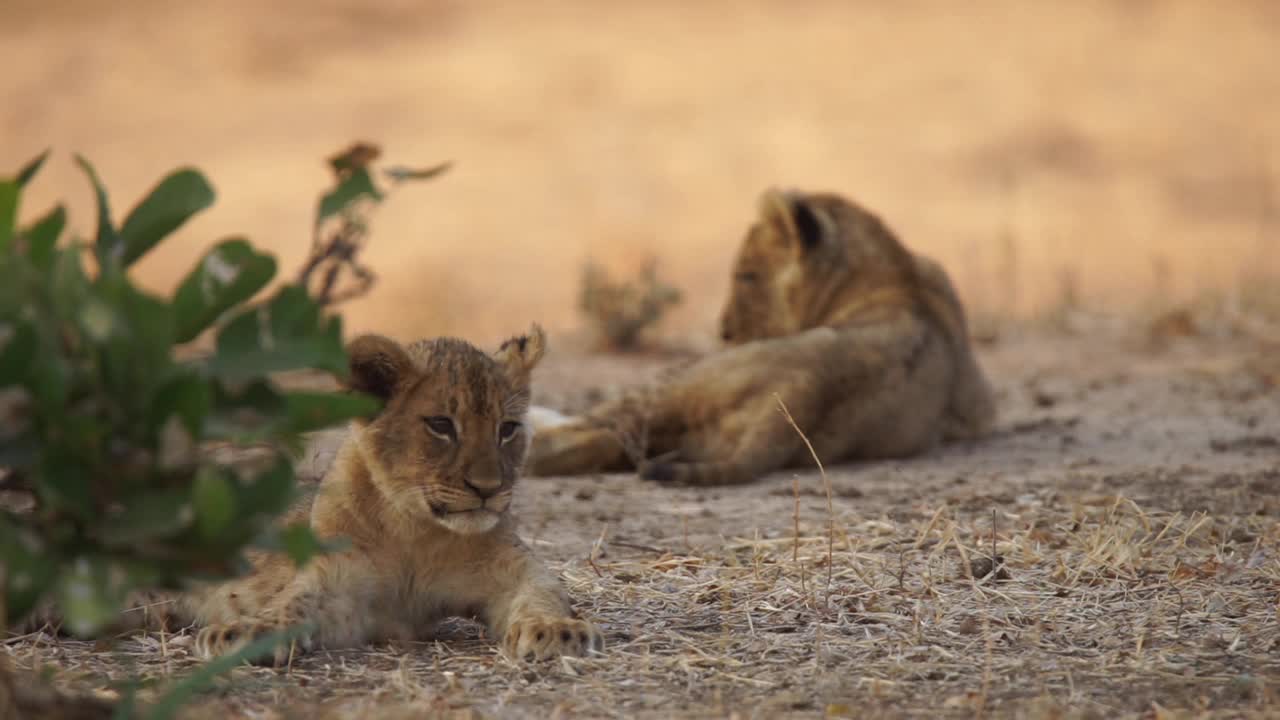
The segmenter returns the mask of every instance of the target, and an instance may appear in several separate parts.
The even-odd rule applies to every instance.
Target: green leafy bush
[[[15,227],[21,195],[46,159],[43,155],[0,186],[0,465],[7,497],[28,498],[28,509],[0,509],[0,619],[14,623],[45,598],[57,600],[68,630],[77,635],[93,634],[115,618],[128,591],[140,587],[178,587],[185,579],[225,577],[242,567],[242,550],[251,545],[283,549],[301,563],[320,548],[305,525],[274,530],[270,523],[294,501],[294,475],[289,453],[300,434],[376,410],[374,400],[357,394],[284,391],[270,377],[278,371],[312,369],[340,375],[347,372],[340,318],[326,315],[301,284],[286,284],[251,305],[276,274],[276,261],[238,237],[212,246],[168,298],[147,292],[130,281],[128,268],[215,199],[214,190],[198,171],[182,168],[165,177],[117,224],[101,181],[87,161],[77,158],[95,190],[98,212],[94,239],[61,241],[68,218],[60,205],[25,227]],[[349,173],[322,201],[316,225],[343,213],[361,193],[351,193]],[[213,351],[198,356],[182,347],[208,331],[214,333]],[[210,452],[225,447],[254,446],[254,452]]]

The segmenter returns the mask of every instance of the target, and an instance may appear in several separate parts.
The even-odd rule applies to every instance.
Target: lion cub
[[[589,623],[575,617],[560,583],[518,538],[509,508],[528,444],[528,432],[522,423],[529,404],[531,372],[545,353],[545,334],[536,325],[530,334],[507,340],[493,356],[457,339],[426,340],[405,347],[376,334],[359,337],[349,344],[351,387],[382,398],[385,407],[371,421],[356,423],[311,503],[294,511],[308,514],[317,536],[349,538],[347,550],[315,558],[300,570],[281,556],[258,556],[253,574],[190,597],[189,610],[204,627],[195,640],[198,654],[219,655],[284,626],[307,622],[313,628],[291,651],[356,646],[378,640],[405,640],[423,636],[441,617],[457,615],[479,618],[512,658],[529,660],[603,650],[603,636]],[[270,659],[280,664],[292,649],[281,646]]]
[[[742,483],[783,467],[812,462],[802,440],[778,409],[781,398],[822,461],[903,457],[923,451],[942,439],[974,439],[989,430],[995,415],[993,396],[970,348],[963,306],[940,265],[907,249],[878,217],[838,195],[770,191],[762,195],[758,217],[740,246],[720,330],[728,348],[677,371],[655,387],[603,403],[575,419],[539,411],[530,462],[531,475],[559,475],[627,468],[638,462],[640,476],[651,480],[697,484]]]

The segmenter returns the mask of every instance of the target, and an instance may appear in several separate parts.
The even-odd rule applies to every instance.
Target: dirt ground
[[[1276,716],[1280,695],[1280,347],[1235,337],[1175,339],[1158,348],[1115,330],[1076,336],[1042,331],[1009,334],[980,352],[999,394],[1002,417],[994,436],[971,446],[947,446],[915,460],[829,467],[830,509],[823,478],[816,470],[779,473],[749,486],[714,489],[663,488],[626,475],[525,480],[516,501],[526,539],[562,574],[580,610],[600,623],[610,643],[607,657],[519,667],[502,658],[477,627],[458,621],[431,643],[314,654],[283,670],[245,668],[190,710],[190,717],[715,717],[916,716],[1071,717]],[[158,679],[193,668],[186,635],[124,639],[110,647],[39,635],[9,641],[5,648],[20,666],[53,668],[61,684],[100,691],[133,673]],[[541,375],[538,401],[572,409],[586,389],[639,381],[671,359],[561,353],[552,355]],[[1004,564],[987,574],[993,550]]]

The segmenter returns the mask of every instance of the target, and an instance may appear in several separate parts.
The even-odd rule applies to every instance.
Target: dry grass
[[[583,269],[578,307],[603,345],[612,350],[636,350],[670,310],[681,302],[683,293],[659,278],[657,260],[651,258],[642,265],[632,280],[613,280],[605,268],[592,261],[587,262]]]
[[[623,477],[526,480],[519,509],[526,538],[561,573],[580,611],[600,622],[611,645],[604,659],[567,659],[529,667],[512,664],[470,622],[447,623],[436,642],[301,656],[286,670],[247,668],[191,711],[191,717],[598,717],[958,716],[1073,717],[1274,716],[1280,675],[1280,539],[1276,427],[1280,419],[1275,387],[1247,370],[1257,348],[1205,344],[1154,355],[1132,342],[1057,338],[1004,344],[983,353],[996,378],[1004,414],[999,432],[979,447],[943,449],[917,461],[825,468],[823,473],[782,474],[747,487],[709,490],[665,488]],[[133,673],[160,679],[191,668],[186,635],[123,640],[109,648],[39,635],[11,640],[5,648],[19,665],[53,667],[61,684],[98,690]],[[562,358],[584,384],[609,358]]]
[[[1151,510],[1121,495],[1066,500],[1043,488],[996,512],[1007,531],[993,534],[987,509],[920,508],[910,523],[848,514],[839,517],[832,549],[819,519],[800,519],[799,534],[727,534],[722,543],[642,545],[604,532],[589,558],[558,565],[581,610],[605,624],[611,643],[608,658],[518,667],[501,658],[470,626],[453,626],[442,643],[320,655],[298,661],[287,671],[245,668],[210,716],[264,702],[313,700],[334,716],[359,716],[405,704],[415,711],[469,708],[486,714],[543,716],[559,712],[619,717],[667,713],[775,715],[790,711],[887,715],[917,709],[1050,715],[1067,709],[1106,718],[1165,707],[1259,709],[1272,706],[1280,662],[1275,600],[1280,574],[1274,558],[1280,538],[1272,518],[1236,518]],[[159,677],[190,666],[186,635],[125,641],[108,653],[94,652],[91,644],[26,637],[8,646],[25,663],[52,663],[63,676],[119,677],[127,671]],[[968,559],[989,556],[992,543],[1008,565],[1007,580],[976,579],[966,570]]]

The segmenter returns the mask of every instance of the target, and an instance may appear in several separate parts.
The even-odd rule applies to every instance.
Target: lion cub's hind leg
[[[665,483],[701,486],[742,484],[786,466],[802,448],[802,441],[778,409],[773,393],[762,393],[758,398],[717,419],[716,424],[705,431],[686,440],[686,447],[668,457],[654,459],[642,463],[637,473],[644,479]]]
[[[631,467],[622,439],[615,430],[588,420],[577,420],[570,423],[553,426],[539,431],[534,435],[527,465],[527,473],[534,476],[570,475],[626,469]]]
[[[281,665],[292,655],[319,647],[338,649],[366,643],[378,621],[372,601],[376,581],[366,563],[341,554],[314,558],[302,571],[298,572],[258,609],[251,609],[238,617],[217,617],[196,636],[195,648],[198,655],[207,658],[235,651],[266,635],[291,628],[302,632],[290,643],[277,644],[273,649],[248,659],[254,662]],[[271,573],[262,573],[260,577],[267,581]]]

